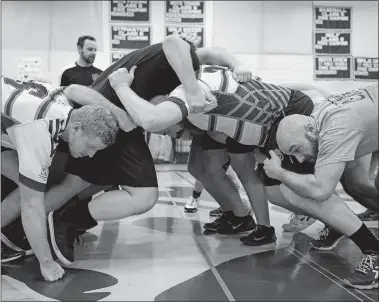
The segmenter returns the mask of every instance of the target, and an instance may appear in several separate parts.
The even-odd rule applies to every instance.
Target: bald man
[[[267,175],[282,182],[280,190],[286,200],[296,207],[325,223],[331,228],[326,228],[324,236],[332,237],[332,247],[336,246],[343,234],[348,237],[363,251],[363,258],[353,275],[343,281],[349,286],[361,289],[367,289],[378,288],[378,261],[379,241],[371,232],[348,207],[344,202],[334,195],[334,191],[344,171],[348,169],[359,174],[366,161],[366,156],[378,150],[378,84],[365,88],[331,96],[316,106],[311,116],[292,115],[285,118],[280,122],[276,136],[279,149],[285,154],[295,157],[298,162],[315,163],[313,174],[302,175],[285,170],[281,166],[281,161],[274,151],[270,151],[271,159],[264,160],[264,169]],[[379,194],[373,182],[366,185],[367,194]],[[378,202],[374,206],[378,211]]]

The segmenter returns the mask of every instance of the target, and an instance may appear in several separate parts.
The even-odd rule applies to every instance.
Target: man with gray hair
[[[51,163],[60,139],[68,143],[70,153],[75,158],[87,156],[93,157],[97,151],[102,150],[115,142],[119,126],[116,115],[101,105],[88,105],[74,110],[70,100],[76,100],[84,104],[97,101],[107,104],[101,95],[96,99],[98,93],[84,86],[73,86],[63,89],[54,89],[51,85],[37,82],[21,82],[2,76],[2,113],[1,126],[2,134],[1,138],[2,174],[18,184],[18,188],[7,196],[1,204],[2,214],[1,224],[2,228],[11,223],[13,219],[21,214],[23,228],[33,251],[39,260],[42,276],[47,281],[55,281],[61,278],[64,272],[60,265],[52,259],[57,257],[61,260],[62,256],[56,253],[52,255],[51,237],[54,230],[47,230],[44,197]],[[12,248],[12,244],[2,233],[2,263],[8,252],[5,248]],[[12,258],[16,258],[25,252],[19,250]],[[71,226],[67,225],[64,231],[68,233]]]

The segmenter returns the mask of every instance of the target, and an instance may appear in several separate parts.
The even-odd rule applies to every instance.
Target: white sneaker
[[[198,198],[193,198],[195,197],[191,196],[188,201],[184,208],[184,211],[188,213],[195,213],[197,211],[198,207],[198,202],[199,204]]]
[[[317,220],[313,218],[308,216],[291,214],[289,223],[285,224],[282,225],[283,230],[284,230],[288,232],[299,232],[305,229],[311,225]]]

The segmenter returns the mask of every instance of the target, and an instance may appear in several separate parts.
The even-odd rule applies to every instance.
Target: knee
[[[357,195],[362,194],[365,190],[365,189],[369,184],[369,180],[365,178],[361,178],[357,175],[348,174],[343,176],[340,181],[341,184],[346,193],[350,195]]]
[[[139,206],[136,214],[142,214],[147,212],[153,208],[156,204],[158,200],[159,193],[158,188],[144,188],[132,193],[132,198],[138,202]]]

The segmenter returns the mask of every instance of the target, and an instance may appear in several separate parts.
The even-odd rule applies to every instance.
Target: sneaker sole
[[[33,249],[25,250],[19,247],[14,244],[3,234],[1,234],[1,241],[8,247],[14,251],[19,252],[24,252],[25,254],[25,256],[30,256],[34,254]]]
[[[375,284],[365,285],[354,285],[351,283],[346,279],[343,280],[343,281],[345,284],[346,285],[353,288],[365,290],[375,289],[378,288],[379,285],[378,282],[374,283]]]
[[[64,265],[69,266],[73,264],[73,262],[72,262],[63,256],[63,255],[60,251],[56,243],[55,238],[54,228],[53,219],[53,215],[54,211],[51,211],[48,215],[48,222],[50,237],[50,241],[55,254],[56,254],[57,257]]]
[[[320,251],[330,251],[334,249],[343,238],[343,236],[342,236],[334,242],[333,245],[326,247],[315,247],[312,243],[312,241],[310,244],[312,247],[313,248]]]
[[[271,240],[263,242],[259,241],[254,242],[250,242],[245,239],[246,240],[241,240],[241,241],[244,245],[251,246],[259,246],[268,244],[275,243],[277,239],[276,236],[273,238],[271,238]]]
[[[24,252],[23,250],[14,244],[2,233],[1,234],[1,241],[8,247],[14,251],[19,252]]]
[[[1,263],[4,264],[2,263],[7,263],[21,258],[25,255],[22,254],[20,255],[19,255],[5,259],[1,259]]]
[[[184,212],[189,213],[193,213],[197,212],[198,209],[196,208],[194,209],[184,208]]]

